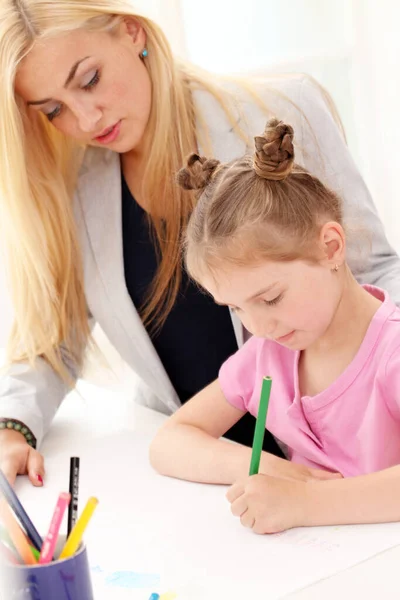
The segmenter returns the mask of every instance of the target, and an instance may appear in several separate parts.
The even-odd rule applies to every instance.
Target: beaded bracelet
[[[0,418],[0,431],[6,429],[10,430],[14,430],[22,434],[25,438],[27,442],[32,448],[36,449],[37,440],[29,428],[22,422],[17,420],[4,418]]]

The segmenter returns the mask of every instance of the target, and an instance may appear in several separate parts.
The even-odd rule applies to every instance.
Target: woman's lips
[[[97,142],[104,144],[107,144],[112,142],[116,140],[119,134],[120,130],[121,121],[118,121],[117,123],[110,128],[104,130],[104,133],[94,138]]]

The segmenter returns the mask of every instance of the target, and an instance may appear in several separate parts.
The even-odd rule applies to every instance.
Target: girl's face
[[[293,350],[304,350],[323,337],[328,330],[340,302],[342,290],[341,276],[340,272],[332,272],[331,266],[319,263],[313,264],[300,260],[289,262],[277,262],[267,261],[257,265],[242,267],[227,265],[216,273],[207,275],[201,283],[213,296],[217,303],[227,305],[236,311],[244,326],[255,336],[271,339]]]
[[[151,106],[151,84],[148,72],[140,55],[145,46],[145,35],[143,29],[134,21],[122,23],[116,34],[76,30],[58,37],[37,42],[21,64],[16,79],[16,92],[28,106],[30,111],[41,111],[59,131],[81,143],[96,146],[108,147],[120,153],[139,150],[149,118]]]

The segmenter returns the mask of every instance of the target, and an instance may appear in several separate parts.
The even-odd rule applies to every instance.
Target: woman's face
[[[59,131],[84,144],[106,147],[120,153],[139,151],[150,115],[152,93],[149,74],[140,55],[145,46],[145,35],[143,29],[134,21],[128,21],[121,24],[116,34],[78,30],[50,39],[38,42],[21,63],[16,80],[16,92],[28,106],[30,111],[41,111]]]

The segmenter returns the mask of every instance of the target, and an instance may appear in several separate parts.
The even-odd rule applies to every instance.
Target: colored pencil
[[[3,542],[0,542],[0,556],[8,562],[15,565],[20,565],[21,561],[16,553],[7,545]]]
[[[40,553],[32,546],[30,546],[30,548],[34,557],[37,560],[35,561],[39,561],[40,555]]]
[[[68,511],[68,517],[67,538],[69,536],[74,526],[75,526],[78,514],[78,507],[79,485],[80,463],[80,459],[77,457],[71,457],[70,462],[69,492],[71,496],[71,500]]]
[[[73,556],[77,550],[90,520],[98,504],[98,498],[90,497],[82,513],[71,532],[61,553],[59,559],[64,559]]]
[[[51,562],[53,558],[57,541],[58,539],[59,532],[66,509],[70,503],[71,497],[69,493],[60,493],[50,524],[49,530],[44,540],[39,560],[39,564],[47,564]]]
[[[272,380],[270,377],[264,377],[263,380],[257,419],[255,428],[249,474],[250,476],[258,474],[266,426],[266,421],[270,395]]]
[[[21,557],[24,563],[30,565],[37,564],[25,535],[18,523],[15,517],[7,503],[3,499],[0,503],[0,516],[6,528],[14,546]]]
[[[40,536],[26,512],[11,486],[0,468],[0,490],[15,514],[24,530],[34,546],[39,552],[41,551],[43,542]]]

